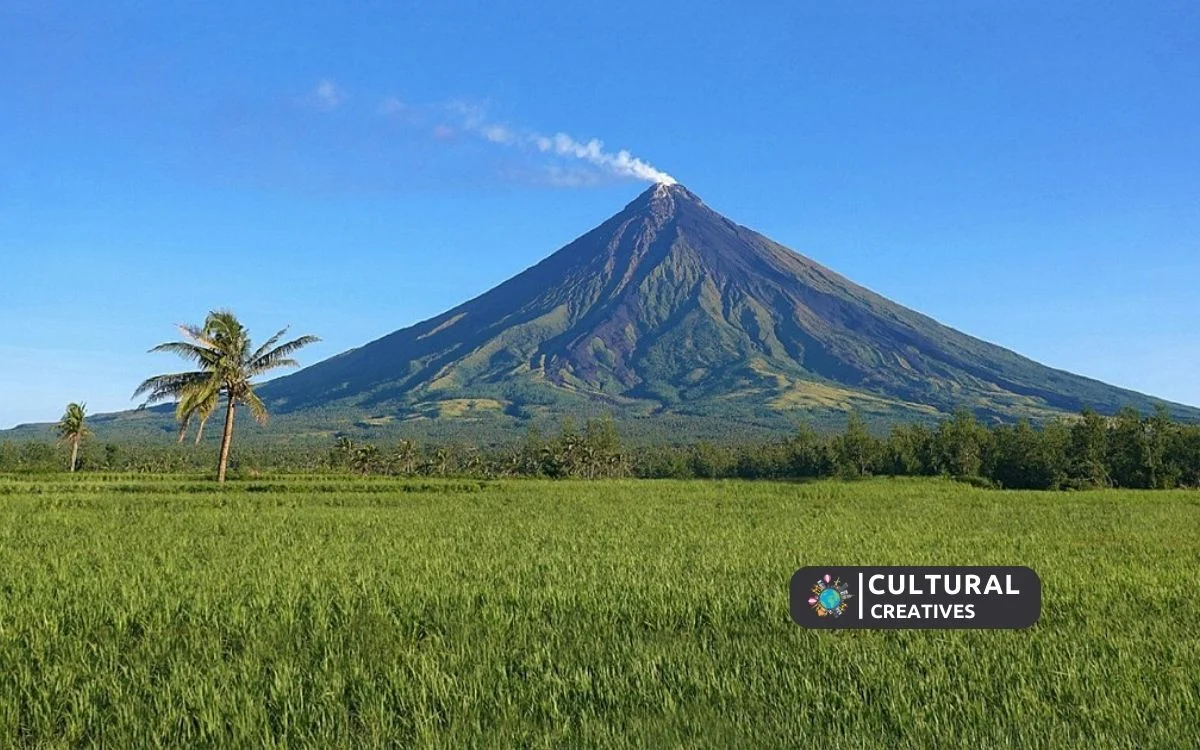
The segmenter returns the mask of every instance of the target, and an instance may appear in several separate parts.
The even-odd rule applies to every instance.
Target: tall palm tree
[[[70,465],[70,471],[75,473],[78,463],[78,454],[80,445],[83,439],[92,433],[85,423],[86,415],[86,404],[73,402],[66,407],[64,414],[56,426],[61,441],[70,444],[72,449]]]
[[[278,343],[289,329],[282,329],[257,348],[253,348],[248,329],[228,310],[211,311],[202,326],[179,325],[185,340],[160,344],[149,351],[173,353],[196,363],[198,370],[156,376],[148,379],[139,386],[133,395],[147,394],[146,404],[176,400],[176,416],[181,424],[181,440],[192,417],[199,418],[201,434],[205,422],[216,409],[221,398],[225,399],[226,413],[218,466],[218,482],[225,482],[237,404],[244,404],[260,424],[266,423],[268,415],[265,406],[255,393],[253,379],[275,368],[299,366],[290,356],[304,346],[320,340],[314,336],[303,336],[282,344]]]

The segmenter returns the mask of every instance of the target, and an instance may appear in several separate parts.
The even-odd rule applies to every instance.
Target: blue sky
[[[1200,3],[987,1],[812,3],[583,2],[567,5],[480,3],[72,3],[0,0],[0,426],[56,419],[69,400],[85,400],[93,412],[128,408],[137,382],[181,363],[145,351],[216,307],[232,307],[259,336],[286,325],[325,340],[302,354],[308,364],[438,313],[524,269],[621,208],[645,187],[613,166],[538,149],[538,136],[602,140],[607,159],[622,149],[677,178],[717,210],[912,308],[1043,362],[1173,400],[1200,405],[1200,297]]]

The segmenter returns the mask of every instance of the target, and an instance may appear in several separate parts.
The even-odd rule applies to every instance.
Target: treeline
[[[82,444],[79,452],[77,469],[84,472],[147,473],[158,474],[212,472],[214,461],[212,447],[208,445],[195,446],[190,443],[134,443],[93,441]],[[237,448],[236,455],[244,474],[266,471],[320,472],[328,470],[327,449],[297,448],[282,446],[254,445]],[[69,470],[69,449],[44,441],[31,440],[22,442],[0,440],[0,473],[48,473]]]
[[[1089,410],[1072,421],[1058,420],[1037,429],[1024,421],[1014,425],[984,426],[965,408],[935,426],[912,424],[894,426],[885,438],[873,435],[858,414],[852,414],[845,432],[824,437],[805,427],[785,440],[766,444],[722,447],[703,443],[680,450],[653,451],[641,458],[643,476],[675,476],[763,478],[858,478],[876,475],[897,476],[952,476],[982,486],[1015,489],[1085,489],[1114,487],[1144,489],[1200,487],[1200,426],[1174,423],[1164,409],[1146,417],[1130,408],[1109,419]]]
[[[1200,426],[1174,423],[1163,408],[1148,416],[1129,408],[1110,418],[1087,410],[1075,419],[1055,421],[1037,429],[1026,422],[988,427],[964,409],[936,425],[908,424],[895,426],[885,437],[873,434],[859,415],[853,413],[844,432],[824,436],[805,426],[786,438],[773,441],[732,444],[701,443],[631,447],[623,445],[612,419],[588,420],[580,430],[569,418],[553,436],[531,431],[521,442],[483,447],[460,443],[420,444],[410,439],[384,445],[338,437],[331,448],[244,447],[236,451],[231,466],[236,477],[271,471],[335,472],[365,475],[576,478],[591,479],[611,477],[785,479],[874,476],[952,476],[983,486],[1019,489],[1154,488],[1200,487]],[[211,469],[210,453],[187,446],[129,446],[110,443],[84,446],[78,467],[83,471],[150,472],[202,471]],[[45,443],[0,443],[0,471],[48,471],[66,468],[62,452]]]

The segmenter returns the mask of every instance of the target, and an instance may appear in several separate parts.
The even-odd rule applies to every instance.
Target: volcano
[[[1145,412],[1161,401],[1043,365],[1001,347],[971,337],[873,293],[809,259],[717,213],[681,184],[656,184],[608,220],[525,271],[447,312],[264,385],[260,392],[276,414],[354,414],[362,427],[424,419],[527,418],[603,409],[619,416],[646,418],[674,415],[720,423],[787,424],[856,410],[894,419],[935,418],[962,406],[992,420],[1045,419],[1089,406],[1107,414],[1129,404]],[[1187,406],[1165,404],[1176,418],[1195,420],[1200,412]]]

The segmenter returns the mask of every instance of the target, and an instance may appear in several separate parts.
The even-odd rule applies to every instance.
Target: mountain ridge
[[[521,273],[446,312],[268,384],[263,391],[276,408],[289,411],[358,395],[371,407],[419,403],[422,397],[505,396],[502,380],[522,377],[613,404],[640,403],[652,411],[695,407],[700,401],[758,392],[778,408],[814,400],[788,397],[809,382],[891,400],[918,411],[930,406],[943,413],[961,405],[1007,418],[1077,410],[1089,405],[1107,412],[1127,403],[1146,410],[1159,400],[1039,364],[997,345],[978,340],[891,301],[717,213],[683,185],[658,185],[649,188],[609,219]]]
[[[1145,412],[1162,403],[1177,420],[1200,421],[1200,411],[1043,365],[993,343],[979,340],[901,305],[714,211],[679,183],[653,185],[604,222],[518,274],[443,313],[259,386],[261,396],[284,429],[373,431],[411,428],[423,422],[519,426],[527,422],[609,410],[619,418],[650,420],[670,417],[685,428],[721,433],[743,425],[780,431],[793,429],[796,422],[839,418],[852,408],[881,420],[933,420],[961,406],[996,421],[1045,420],[1089,406],[1109,415],[1127,404]]]

